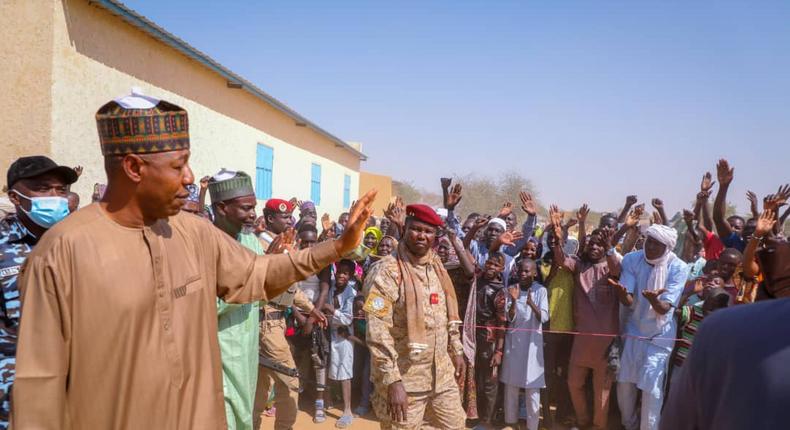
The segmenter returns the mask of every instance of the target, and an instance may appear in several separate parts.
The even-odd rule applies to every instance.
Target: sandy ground
[[[296,422],[293,428],[298,430],[305,429],[334,429],[336,421],[342,413],[342,409],[330,408],[326,410],[326,421],[321,424],[316,424],[312,422],[312,416],[307,412],[300,410],[298,414]],[[368,417],[356,417],[349,429],[372,430],[374,429],[379,430],[379,424],[374,419],[372,412]],[[274,423],[275,419],[272,417],[264,420],[262,424],[261,430],[270,430],[274,429]]]
[[[312,422],[312,416],[307,412],[300,410],[297,417],[297,420],[293,428],[296,430],[308,429],[334,429],[336,421],[343,412],[335,408],[330,408],[326,410],[327,420],[321,424],[316,424]],[[349,429],[370,430],[377,430],[380,428],[378,423],[375,419],[372,413],[365,417],[356,417]],[[270,430],[274,429],[274,417],[264,419],[261,430]],[[556,430],[561,427],[555,427]]]

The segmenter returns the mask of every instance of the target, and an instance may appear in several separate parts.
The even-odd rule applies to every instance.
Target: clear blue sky
[[[595,210],[619,208],[626,194],[637,193],[641,200],[662,196],[672,212],[691,203],[703,171],[715,172],[716,159],[726,156],[737,169],[731,199],[742,213],[748,209],[744,194],[747,187],[762,195],[775,191],[780,182],[790,181],[790,2],[774,1],[393,1],[252,1],[234,2],[126,0],[126,4],[243,76],[342,139],[362,142],[369,159],[362,168],[437,189],[439,176],[475,172],[482,175],[515,169],[536,183],[542,203],[555,202],[568,209],[588,201]]]

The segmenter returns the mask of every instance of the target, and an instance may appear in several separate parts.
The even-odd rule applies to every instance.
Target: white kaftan
[[[333,380],[344,380],[351,379],[353,375],[354,349],[352,341],[339,334],[337,330],[347,330],[349,335],[353,335],[353,302],[357,292],[353,282],[349,282],[345,289],[336,296],[334,284],[330,289],[329,294],[329,300],[332,300],[335,305],[335,310],[332,317],[329,321],[331,341],[331,354],[329,370],[329,378]]]
[[[542,324],[549,320],[548,305],[548,296],[546,288],[535,281],[527,291],[521,290],[516,305],[515,319],[509,319],[506,334],[502,368],[500,374],[500,381],[506,384],[526,388],[545,388]],[[528,293],[541,312],[536,316],[527,302]],[[510,309],[512,299],[508,291],[507,296],[506,309]]]

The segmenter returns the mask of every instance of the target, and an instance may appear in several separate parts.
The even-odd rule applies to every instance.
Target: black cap
[[[28,157],[22,157],[13,162],[9,168],[7,174],[7,185],[9,189],[17,182],[22,179],[32,178],[47,173],[57,173],[61,175],[68,185],[77,181],[78,177],[77,173],[71,168],[66,166],[60,166],[46,156],[30,156]]]

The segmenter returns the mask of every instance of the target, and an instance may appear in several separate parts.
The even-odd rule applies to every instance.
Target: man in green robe
[[[217,298],[218,333],[222,364],[226,417],[229,430],[253,430],[253,408],[258,372],[258,361],[259,303],[243,304],[228,304]],[[256,216],[255,209],[257,203],[250,176],[243,172],[234,172],[223,169],[210,179],[208,186],[215,216],[214,225],[234,238],[244,246],[260,256],[265,253],[259,240],[252,232]]]

